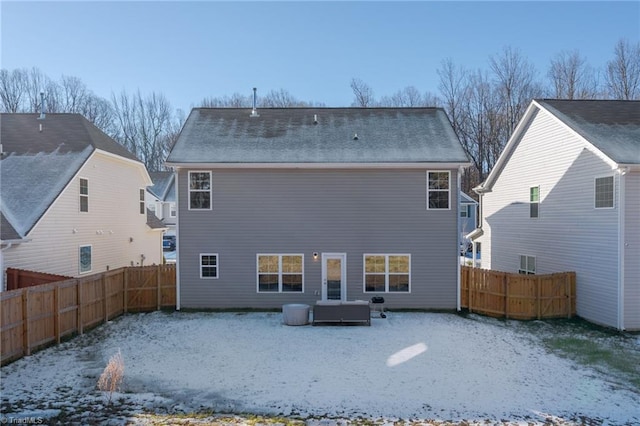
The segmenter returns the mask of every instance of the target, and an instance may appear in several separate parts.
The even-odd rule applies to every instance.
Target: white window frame
[[[93,262],[92,249],[92,245],[90,244],[79,245],[79,252],[78,250],[79,259],[78,257],[79,274],[84,274],[91,273],[92,271]],[[83,248],[87,248],[88,246],[89,250],[89,254],[90,258],[89,267],[87,270],[83,270],[82,259],[82,254]]]
[[[146,190],[143,188],[139,188],[139,213],[142,214],[146,214],[146,209],[145,196]]]
[[[593,207],[598,210],[605,209],[615,209],[615,189],[616,191],[615,182],[615,175],[604,175],[602,176],[596,176],[594,179],[594,190]],[[612,195],[611,206],[605,206],[599,207],[596,205],[597,199],[597,183],[598,179],[604,179],[606,178],[611,178],[612,182]]]
[[[532,219],[536,219],[540,218],[541,193],[540,185],[529,186],[529,193],[528,197],[529,205],[529,218]],[[531,191],[533,188],[537,188],[537,193],[538,199],[536,202],[532,202],[531,199]],[[536,216],[532,216],[531,207],[532,204],[537,204],[537,207]]]
[[[427,170],[426,175],[426,206],[427,210],[451,210],[451,188],[452,184],[451,179],[451,171],[447,170]],[[448,189],[431,189],[429,186],[429,173],[447,173]],[[438,207],[430,207],[429,198],[430,192],[444,192],[447,191],[447,196],[448,200],[446,208]]]
[[[87,178],[79,177],[79,188],[78,186],[79,192],[79,212],[82,213],[88,213],[89,211],[89,179]],[[86,211],[82,209],[82,199],[86,197],[87,203],[87,207]],[[82,181],[86,181],[87,193],[85,194],[82,193]]]
[[[537,260],[536,256],[526,255],[520,254],[518,260],[519,260],[518,269],[518,274],[531,275],[535,275],[537,268]],[[522,269],[522,261],[525,257],[525,269]],[[530,259],[533,261],[533,268],[531,269]]]
[[[366,279],[367,275],[384,275],[385,279],[385,288],[383,293],[404,294],[411,294],[412,256],[408,253],[365,253],[363,256],[363,293],[369,294],[376,293],[382,293],[379,291],[368,291],[366,288]],[[395,275],[408,275],[405,273],[391,273],[389,270],[389,258],[394,256],[403,256],[408,257],[408,263],[409,267],[408,276],[408,291],[394,291],[389,289],[389,277]],[[366,257],[371,256],[385,257],[385,269],[384,273],[377,273],[366,272]]]
[[[218,253],[199,253],[199,269],[200,279],[206,279],[204,280],[213,279],[218,279],[220,274],[220,268],[219,257]],[[216,264],[215,265],[215,272],[216,272],[215,276],[203,276],[203,267],[212,267],[212,265],[203,265],[202,261],[204,256],[211,256],[215,257]]]
[[[212,179],[213,181],[212,171],[194,170],[192,171],[188,171],[187,187],[188,197],[188,210],[199,211],[203,211],[212,210],[213,206],[213,199],[212,195],[213,184]],[[190,188],[191,180],[191,175],[195,173],[205,174],[209,175],[209,190],[195,189],[196,190]],[[191,196],[193,192],[209,192],[209,208],[192,208],[191,203]]]
[[[305,291],[305,265],[304,254],[300,253],[258,253],[256,256],[256,292],[262,294],[273,294],[277,293],[294,294],[303,294]],[[278,291],[260,291],[260,271],[259,269],[261,256],[278,256]],[[283,273],[282,264],[282,258],[288,256],[297,256],[301,257],[301,263],[302,269],[300,273]],[[301,275],[301,291],[287,291],[283,290],[283,275]]]

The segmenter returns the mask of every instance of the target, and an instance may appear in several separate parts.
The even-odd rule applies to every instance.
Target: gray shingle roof
[[[147,220],[146,224],[152,229],[162,229],[166,228],[166,226],[163,221],[156,216],[154,212],[147,208],[146,211]]]
[[[557,117],[614,161],[620,164],[640,164],[640,101],[602,100],[550,100],[544,99],[536,101],[542,106]]]
[[[211,108],[197,108],[192,110],[177,141],[167,159],[168,164],[250,163],[468,163],[468,159],[444,111],[438,108],[271,108],[258,110],[259,117],[251,117],[249,109]]]
[[[173,196],[174,200],[167,200],[167,197],[173,195],[169,193],[173,188],[173,172],[169,171],[162,171],[158,172],[149,172],[153,185],[147,188],[149,191],[161,200],[166,201],[175,201],[175,196]]]
[[[41,121],[38,114],[0,114],[0,140],[3,152],[0,163],[0,211],[20,236],[25,236],[58,196],[70,180],[96,149],[102,150],[129,159],[138,161],[135,156],[101,131],[80,114],[48,114]]]

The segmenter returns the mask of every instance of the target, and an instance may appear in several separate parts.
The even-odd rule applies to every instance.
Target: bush
[[[113,393],[119,389],[124,377],[124,361],[119,348],[117,353],[111,357],[108,363],[98,381],[98,389],[104,392],[108,392],[108,402],[110,405]]]

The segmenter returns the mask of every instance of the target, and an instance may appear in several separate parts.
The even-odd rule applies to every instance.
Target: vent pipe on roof
[[[253,90],[253,104],[252,111],[250,117],[259,117],[259,115],[257,112],[257,88],[254,87]]]
[[[40,114],[39,119],[45,119],[45,112],[44,108],[45,104],[44,99],[44,92],[40,92],[41,103],[40,108]]]
[[[313,124],[316,125],[318,124],[318,119],[317,114],[314,114],[314,117]]]

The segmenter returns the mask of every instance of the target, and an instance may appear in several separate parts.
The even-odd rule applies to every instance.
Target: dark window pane
[[[192,191],[190,194],[190,209],[210,209],[210,193],[208,192]]]
[[[429,209],[449,209],[449,191],[429,191]]]
[[[259,291],[270,292],[278,292],[278,275],[274,274],[259,274]]]
[[[389,275],[389,292],[409,292],[409,275]]]
[[[302,292],[302,275],[289,275],[283,274],[282,279],[283,280],[282,287],[282,291],[287,292]]]
[[[385,292],[385,275],[379,275],[367,274],[365,277],[365,291],[370,292]]]

